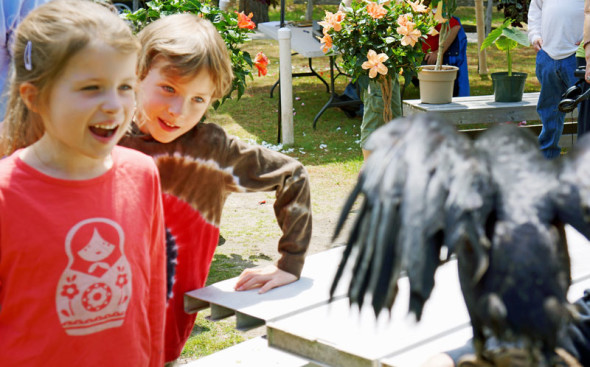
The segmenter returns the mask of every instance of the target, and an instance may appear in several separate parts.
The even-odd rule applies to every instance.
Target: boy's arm
[[[278,244],[278,250],[281,255],[276,268],[251,269],[243,273],[237,286],[247,290],[261,285],[264,291],[276,286],[289,283],[299,278],[303,265],[305,256],[311,237],[311,229],[312,225],[309,176],[303,165],[296,160],[286,155],[258,146],[252,146],[233,138],[228,138],[227,151],[225,163],[232,168],[233,174],[237,178],[240,187],[248,192],[275,191],[276,195],[274,209],[278,224],[283,233]]]

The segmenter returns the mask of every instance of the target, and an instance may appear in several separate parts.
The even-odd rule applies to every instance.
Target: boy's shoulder
[[[192,138],[195,139],[205,140],[209,142],[216,143],[227,140],[229,136],[225,130],[220,126],[214,123],[205,123],[203,122],[196,125],[192,130]]]

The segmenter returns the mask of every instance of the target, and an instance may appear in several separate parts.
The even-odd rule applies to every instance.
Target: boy
[[[307,172],[301,163],[285,155],[257,146],[251,146],[227,135],[223,129],[217,125],[200,122],[211,103],[228,93],[233,77],[230,59],[225,44],[211,23],[191,14],[177,14],[160,19],[152,23],[138,34],[142,45],[138,65],[137,110],[132,133],[121,140],[120,144],[139,150],[153,157],[159,169],[162,185],[167,236],[168,274],[168,299],[165,354],[167,363],[177,359],[193,327],[196,315],[186,314],[183,309],[183,293],[204,286],[219,236],[219,225],[224,202],[231,192],[275,191],[277,197],[274,207],[278,223],[284,233],[277,247],[282,256],[276,266],[245,270],[236,285],[237,291],[261,287],[260,293],[297,280],[300,274],[311,235],[310,189]]]

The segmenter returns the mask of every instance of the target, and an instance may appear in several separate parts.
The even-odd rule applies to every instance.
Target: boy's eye
[[[97,85],[86,85],[88,86],[84,86],[80,89],[83,91],[94,91],[99,89],[99,86]]]
[[[133,86],[128,84],[124,84],[119,87],[120,90],[126,91],[133,90]]]
[[[194,97],[193,100],[194,101],[198,103],[200,103],[204,102],[204,99],[201,97]]]
[[[175,92],[174,88],[173,88],[169,86],[162,86],[161,88],[166,92],[170,93],[174,93]]]

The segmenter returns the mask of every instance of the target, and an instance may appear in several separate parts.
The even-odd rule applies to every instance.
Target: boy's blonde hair
[[[38,89],[37,104],[47,103],[49,97],[48,92],[73,56],[93,42],[103,42],[123,53],[133,53],[138,51],[139,44],[126,23],[106,7],[87,0],[53,0],[32,10],[18,27],[13,47],[13,68],[11,78],[10,94],[2,132],[1,147],[3,154],[10,154],[16,149],[30,145],[42,136],[44,129],[40,116],[27,108],[20,95],[19,89],[22,83],[29,82]]]
[[[147,25],[138,35],[142,47],[139,56],[137,74],[140,80],[144,79],[157,58],[163,57],[168,63],[162,70],[171,76],[183,78],[189,78],[195,76],[204,68],[209,72],[215,87],[212,96],[213,101],[220,99],[230,91],[233,80],[232,63],[226,45],[215,27],[207,20],[191,14],[176,14],[161,18]]]

